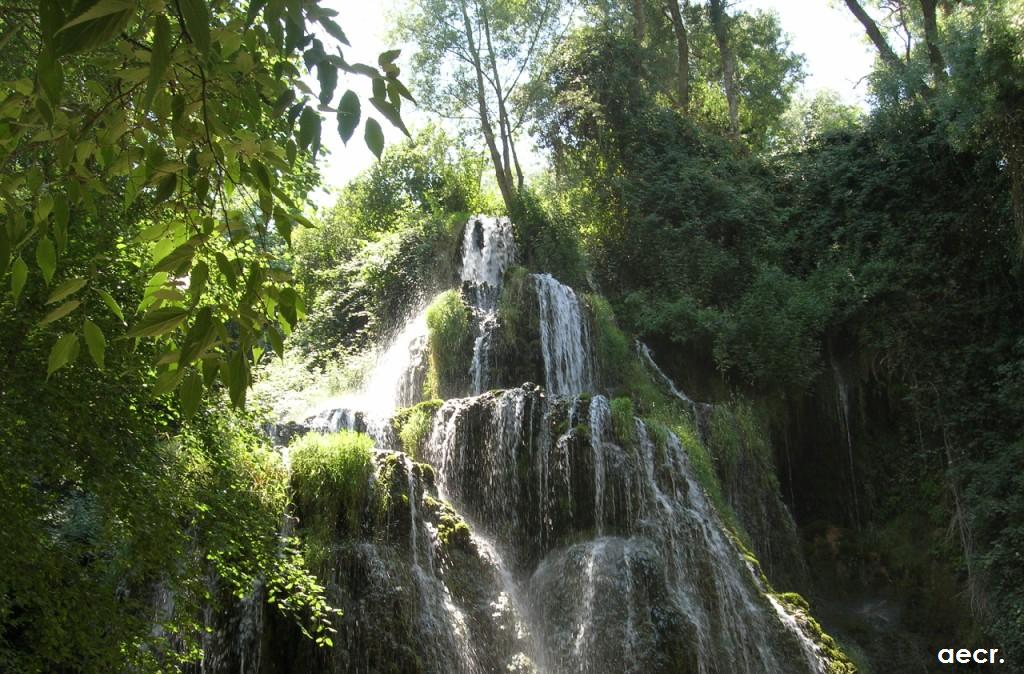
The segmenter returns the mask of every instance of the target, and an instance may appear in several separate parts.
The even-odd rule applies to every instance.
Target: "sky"
[[[791,39],[791,49],[805,56],[806,77],[801,93],[810,96],[822,89],[832,89],[846,102],[866,107],[867,85],[863,79],[869,72],[874,55],[866,41],[861,26],[846,8],[829,0],[736,0],[733,6],[738,9],[775,11],[778,15],[783,29]],[[376,64],[377,54],[387,49],[409,47],[387,39],[392,26],[391,17],[403,0],[325,0],[324,4],[340,12],[337,19],[353,46],[344,50],[347,61]],[[362,126],[346,147],[338,135],[333,119],[327,117],[324,122],[322,145],[330,152],[319,160],[325,187],[313,196],[320,207],[334,202],[333,193],[372,164],[374,158],[361,139]],[[351,87],[365,100],[370,96],[367,78],[342,74],[338,87],[339,93]],[[405,105],[402,118],[413,129],[427,117]],[[383,123],[387,144],[401,141],[402,133]],[[401,67],[405,61],[404,54],[397,62]]]

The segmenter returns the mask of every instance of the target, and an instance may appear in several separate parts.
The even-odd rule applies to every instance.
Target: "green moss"
[[[654,444],[656,455],[656,464],[660,465],[665,461],[670,431],[666,425],[655,419],[645,419],[645,424],[648,435]]]
[[[716,405],[710,418],[708,429],[708,444],[714,456],[721,474],[725,476],[733,475],[742,462],[751,461],[762,469],[761,472],[772,480],[776,480],[768,437],[768,433],[752,405],[746,401],[737,399],[730,402]]]
[[[404,461],[402,455],[397,453],[383,454],[378,461],[376,477],[377,513],[377,524],[385,524],[392,518],[396,497],[403,498],[408,502],[408,480],[404,475],[400,477],[396,475],[400,470],[404,472]]]
[[[610,408],[613,434],[621,446],[632,449],[635,445],[636,424],[634,418],[634,410],[632,400],[627,397],[619,397],[610,401]]]
[[[432,398],[450,397],[458,394],[467,382],[468,376],[467,363],[471,360],[473,343],[470,319],[470,311],[458,291],[453,289],[440,294],[428,308],[427,313],[429,360],[429,368],[425,385],[425,394]]]
[[[810,612],[810,605],[800,594],[793,592],[778,593],[776,596],[780,601],[789,606],[806,612]]]
[[[822,653],[828,660],[828,674],[856,674],[860,671],[844,652],[833,638],[825,632],[821,626],[810,614],[810,607],[807,601],[797,593],[771,593],[796,619],[811,640],[820,648]]]
[[[291,444],[291,485],[296,503],[311,530],[319,530],[324,533],[340,529],[351,534],[358,532],[371,484],[370,479],[374,470],[372,454],[373,440],[367,435],[348,430],[326,435],[308,433]]]
[[[563,417],[554,422],[553,427],[555,437],[560,437],[564,435],[568,432],[569,427],[567,418]]]
[[[617,325],[613,310],[605,298],[597,294],[586,294],[585,301],[590,309],[593,328],[593,341],[600,371],[608,383],[615,384],[623,381],[633,353],[629,338]]]
[[[498,314],[506,331],[506,337],[509,341],[514,342],[527,338],[529,326],[525,325],[528,312],[527,294],[529,290],[529,272],[524,268],[517,265],[508,269],[504,276],[498,304]]]
[[[539,308],[534,281],[524,267],[510,267],[504,274],[497,308],[498,326],[494,341],[496,358],[494,367],[491,373],[491,381],[501,386],[515,386],[527,381],[537,381],[543,374],[539,327]]]
[[[435,414],[444,401],[437,399],[420,402],[414,406],[401,410],[392,417],[392,427],[399,437],[403,451],[413,457],[418,457],[424,441],[431,431]]]
[[[668,403],[668,398],[657,382],[653,380],[632,346],[632,339],[619,326],[610,303],[599,294],[585,294],[585,302],[590,311],[594,346],[599,370],[606,386],[632,398],[637,408],[646,413]]]
[[[469,526],[447,502],[424,495],[424,506],[436,519],[438,536],[438,540],[446,550],[471,550],[473,545]]]

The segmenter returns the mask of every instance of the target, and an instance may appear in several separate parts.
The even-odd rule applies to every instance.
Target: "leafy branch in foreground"
[[[75,362],[83,339],[96,366],[105,367],[107,346],[114,340],[152,340],[158,346],[156,395],[179,390],[185,412],[196,409],[205,388],[224,383],[235,405],[244,405],[252,365],[267,350],[283,353],[283,340],[306,310],[279,258],[295,227],[309,224],[302,213],[305,196],[313,185],[324,114],[336,116],[342,139],[349,140],[362,121],[368,146],[379,157],[384,142],[379,121],[362,113],[359,95],[349,89],[337,96],[339,73],[371,80],[373,106],[382,118],[404,130],[400,103],[413,97],[399,79],[396,49],[381,54],[377,66],[346,62],[341,48],[349,44],[332,11],[314,1],[252,0],[244,10],[230,0],[88,0],[71,3],[43,0],[0,11],[0,35],[21,44],[20,57],[0,68],[0,277],[23,312],[39,315],[35,329],[53,331],[47,376]],[[103,287],[101,270],[127,259],[134,269],[134,283],[123,288]],[[97,253],[83,264],[67,252],[88,243]],[[302,78],[314,72],[320,86],[316,95]],[[128,329],[111,335],[108,313]]]

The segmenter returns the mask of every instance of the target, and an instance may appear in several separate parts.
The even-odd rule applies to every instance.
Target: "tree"
[[[681,8],[679,0],[666,0],[665,4],[670,15],[677,46],[678,70],[677,76],[678,104],[681,110],[688,113],[690,104],[690,87],[689,40],[687,28],[683,13],[689,6],[688,0],[683,0]]]
[[[343,138],[351,138],[361,117],[358,93],[335,97],[339,73],[353,74],[373,87],[371,102],[381,118],[399,124],[398,103],[410,99],[389,51],[373,66],[345,62],[339,46],[348,43],[332,12],[313,2],[198,0],[9,0],[0,4],[0,40],[9,47],[0,67],[0,396],[0,504],[10,515],[0,527],[0,669],[7,671],[165,671],[196,657],[203,638],[202,610],[249,591],[255,578],[264,578],[285,613],[323,628],[332,613],[316,580],[303,569],[301,552],[278,536],[287,498],[281,460],[255,432],[257,418],[226,407],[244,404],[250,369],[267,350],[278,349],[303,310],[283,259],[294,226],[304,224],[304,195],[315,183],[322,112],[337,116]],[[363,134],[373,150],[381,152],[380,124],[367,118]],[[315,94],[303,79],[314,70],[321,88]],[[154,601],[160,593],[173,596],[173,609]],[[331,36],[329,46],[314,35],[314,28]],[[91,619],[80,620],[81,607],[89,607]]]
[[[722,75],[722,80],[728,108],[729,130],[734,137],[739,137],[739,100],[735,78],[736,67],[735,60],[730,42],[729,27],[729,18],[725,12],[723,0],[709,0],[708,9],[712,28],[718,49]]]
[[[802,75],[802,57],[792,52],[775,14],[763,12],[728,11],[727,2],[701,3],[685,0],[660,0],[645,4],[647,18],[646,37],[641,46],[643,55],[633,76],[646,79],[681,110],[695,121],[718,129],[754,148],[763,148],[777,130],[779,121]],[[606,1],[590,9],[591,24],[602,31],[632,38],[630,31],[632,23],[631,3]]]
[[[571,5],[565,0],[545,0],[541,2],[517,2],[510,0],[418,0],[401,19],[399,31],[403,37],[417,43],[418,50],[414,60],[416,76],[426,107],[448,118],[471,123],[484,139],[506,210],[514,212],[518,193],[523,189],[525,178],[516,148],[517,138],[523,130],[531,97],[528,85],[531,70],[541,54],[555,52],[568,19],[567,10]]]

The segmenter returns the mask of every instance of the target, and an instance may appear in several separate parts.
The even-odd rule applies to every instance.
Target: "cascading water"
[[[806,637],[778,614],[693,476],[685,451],[674,434],[656,442],[638,418],[631,429],[614,429],[616,437],[626,433],[627,442],[611,442],[606,399],[600,396],[550,401],[537,389],[523,388],[446,402],[439,411],[424,457],[436,467],[438,487],[505,551],[527,599],[531,632],[540,637],[536,662],[544,672],[823,672],[820,656]]]
[[[379,354],[361,389],[332,401],[306,420],[305,425],[311,430],[322,432],[335,432],[344,429],[366,432],[381,444],[387,444],[388,421],[397,409],[419,402],[422,398],[424,380],[426,375],[427,311],[425,307],[414,313],[390,342]]]
[[[366,388],[347,405],[313,419],[320,431],[365,427],[377,441],[376,473],[359,532],[330,550],[326,575],[329,594],[344,610],[334,651],[319,652],[278,619],[260,621],[262,650],[246,656],[268,672],[359,672],[388,671],[464,674],[503,672],[543,674],[638,672],[697,674],[818,674],[829,665],[819,646],[804,634],[800,621],[773,597],[738,547],[695,478],[681,441],[669,431],[651,431],[642,419],[614,416],[608,398],[594,392],[596,382],[588,320],[576,292],[546,274],[532,275],[538,310],[537,337],[544,365],[544,387],[528,384],[485,394],[495,354],[489,345],[501,320],[497,310],[502,276],[515,257],[511,225],[504,219],[474,218],[467,224],[462,244],[462,291],[474,313],[475,343],[470,372],[473,397],[448,399],[435,411],[428,436],[418,443],[417,461],[398,451],[402,443],[384,421],[396,408],[417,402],[422,390],[426,327],[422,312],[411,320],[383,354]],[[658,370],[681,400],[689,400]]]
[[[546,390],[552,395],[572,395],[593,389],[593,370],[589,333],[578,298],[572,289],[556,280],[548,274],[534,275],[539,303],[541,344],[546,374]]]
[[[483,393],[488,384],[488,372],[493,352],[491,343],[497,323],[497,302],[503,274],[516,257],[512,226],[508,218],[489,218],[480,216],[470,220],[465,227],[462,245],[462,260],[461,277],[464,291],[473,309],[475,328],[473,355],[470,367],[470,378],[473,394]]]

